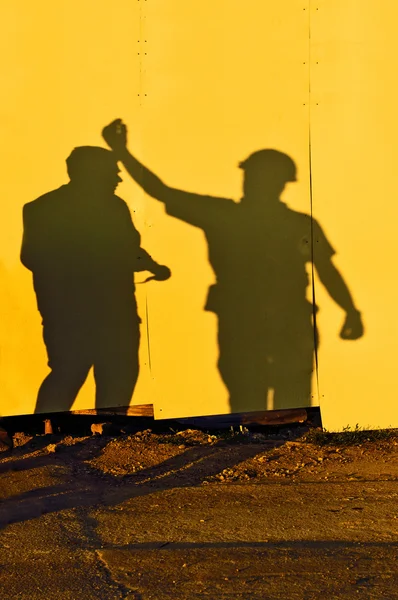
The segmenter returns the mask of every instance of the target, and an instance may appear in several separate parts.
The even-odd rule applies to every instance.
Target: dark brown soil
[[[14,451],[1,456],[8,463],[26,456],[32,457],[53,453],[61,454],[63,462],[70,460],[80,465],[92,475],[109,476],[117,481],[128,478],[140,483],[149,482],[155,484],[174,477],[181,479],[184,484],[197,484],[241,482],[247,481],[284,480],[301,481],[355,479],[390,480],[398,478],[398,438],[393,431],[382,440],[364,434],[354,443],[344,443],[344,436],[335,437],[337,443],[333,443],[333,436],[326,437],[305,432],[271,434],[255,433],[244,430],[236,434],[211,434],[197,430],[188,429],[183,431],[161,434],[146,430],[130,435],[122,435],[114,437],[98,436],[35,436],[19,433],[14,434]]]

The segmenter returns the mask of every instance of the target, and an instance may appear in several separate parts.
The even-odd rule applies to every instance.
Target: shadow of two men
[[[119,180],[118,161],[148,195],[164,203],[168,214],[203,230],[207,240],[209,261],[216,275],[216,284],[210,288],[205,308],[218,316],[219,372],[229,392],[231,412],[265,410],[272,394],[272,408],[307,407],[311,402],[311,381],[317,345],[316,312],[308,271],[314,267],[332,297],[347,315],[340,336],[346,339],[356,339],[363,334],[363,325],[346,284],[332,262],[334,251],[318,223],[311,216],[289,209],[280,199],[286,184],[296,180],[296,166],[290,157],[275,150],[257,151],[240,165],[244,173],[243,196],[240,202],[191,193],[167,186],[127,150],[127,128],[118,119],[102,131],[111,151],[96,147],[76,148],[66,162],[71,182],[24,206],[24,234],[21,257],[23,263],[32,273],[51,371],[40,388],[36,411],[69,410],[90,369],[94,367],[98,406],[129,406],[138,375],[139,321],[134,293],[134,272],[149,270],[158,281],[170,277],[170,270],[153,260],[141,247],[140,236],[133,223],[128,206],[114,193]]]

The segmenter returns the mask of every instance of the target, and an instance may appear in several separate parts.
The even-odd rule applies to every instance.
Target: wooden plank
[[[140,405],[135,405],[124,407],[117,407],[105,408],[91,409],[71,411],[71,414],[84,415],[106,415],[110,416],[115,415],[144,417],[153,418],[154,414],[153,404],[144,404]]]
[[[180,419],[174,419],[178,422],[182,424],[195,426],[203,428],[220,428],[243,425],[280,425],[292,423],[301,423],[307,421],[308,414],[306,409],[286,409],[284,410],[260,411],[255,412],[230,414],[188,418]]]
[[[203,428],[214,429],[235,426],[251,426],[281,425],[293,423],[304,423],[308,418],[308,413],[306,409],[286,409],[282,410],[258,411],[255,412],[200,416],[177,419],[172,419],[182,425],[193,426]],[[154,418],[153,404],[145,404],[143,405],[135,405],[127,407],[117,407],[71,411],[71,414],[83,415],[120,416],[132,416]]]
[[[307,409],[285,409],[283,410],[278,410],[255,413],[249,413],[246,415],[242,415],[242,424],[249,425],[247,424],[270,425],[296,423],[301,423],[306,421],[308,417]]]

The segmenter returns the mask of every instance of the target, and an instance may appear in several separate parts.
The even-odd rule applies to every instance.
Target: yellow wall
[[[20,0],[2,6],[2,33],[0,37],[0,50],[2,57],[1,81],[3,93],[1,103],[2,145],[1,150],[2,174],[0,180],[1,213],[0,224],[0,309],[1,313],[0,336],[1,341],[0,368],[0,414],[25,414],[34,410],[38,387],[47,372],[45,348],[41,338],[41,326],[30,274],[18,261],[22,236],[22,205],[67,182],[65,159],[76,145],[101,145],[101,126],[120,112],[129,116],[139,111],[140,65],[137,49],[139,26],[139,3],[120,2],[116,11],[109,3],[91,0],[53,2],[49,0]],[[93,388],[89,383],[82,393],[74,408],[93,407]],[[143,205],[138,201],[137,226],[142,225]],[[128,183],[120,192],[128,199],[132,197]]]
[[[398,218],[398,178],[396,141],[398,137],[396,68],[398,59],[398,43],[395,26],[398,15],[398,6],[388,0],[335,0],[331,2],[320,0],[312,14],[311,25],[312,53],[311,74],[311,122],[313,157],[314,211],[330,232],[337,251],[336,261],[350,286],[358,307],[362,311],[366,329],[364,339],[354,342],[342,342],[337,335],[343,315],[326,297],[321,286],[317,285],[317,298],[322,308],[319,318],[322,341],[319,372],[322,416],[325,428],[334,429],[355,425],[377,427],[398,426],[398,411],[396,397],[396,362],[398,337],[396,267],[398,248],[396,225]]]
[[[299,181],[286,189],[285,199],[297,210],[309,211],[308,123],[308,14],[297,0],[282,0],[277,3],[226,1],[186,2],[182,0],[164,2],[147,2],[148,55],[146,65],[146,81],[147,97],[141,113],[128,122],[131,132],[130,148],[157,174],[168,184],[184,190],[239,200],[242,195],[242,173],[237,164],[254,151],[266,147],[280,149],[293,157],[297,164]],[[148,290],[155,406],[157,417],[213,414],[229,412],[228,395],[216,366],[218,354],[216,315],[203,310],[209,285],[215,280],[207,259],[207,246],[202,231],[166,215],[162,207],[149,200],[151,227],[147,234],[148,245],[173,271],[173,278],[163,286],[153,286]],[[142,153],[133,138],[140,120],[145,124],[142,131]],[[247,410],[267,408],[265,393],[263,406],[247,403]],[[247,265],[255,280],[258,265]]]
[[[394,323],[395,289],[393,284],[397,177],[392,155],[397,131],[395,108],[397,101],[394,66],[397,55],[394,26],[398,11],[390,1],[337,0],[260,2],[256,0],[153,0],[146,2],[120,1],[116,7],[109,2],[79,1],[19,0],[4,7],[0,48],[3,58],[1,116],[2,125],[0,251],[0,390],[0,415],[32,413],[37,390],[48,369],[30,273],[19,263],[23,204],[66,182],[65,157],[78,145],[103,145],[100,128],[120,115],[129,126],[129,148],[169,185],[185,190],[240,200],[242,173],[237,164],[258,148],[275,148],[291,156],[298,166],[298,182],[287,186],[283,198],[290,208],[310,214],[309,173],[310,119],[314,213],[337,252],[336,261],[364,317],[367,333],[361,341],[345,342],[337,338],[343,315],[317,281],[316,289],[321,345],[319,356],[320,399],[325,427],[337,429],[347,425],[398,426],[394,395],[395,327]],[[228,395],[216,366],[218,353],[216,315],[203,310],[209,285],[214,281],[203,232],[166,215],[163,207],[150,199],[126,175],[117,193],[128,202],[145,247],[158,261],[171,267],[173,275],[170,281],[136,286],[142,320],[141,371],[133,403],[154,403],[157,418],[229,412]],[[91,378],[75,402],[74,408],[94,408],[94,390]],[[317,384],[314,379],[312,404],[318,404]]]
[[[34,3],[22,0],[4,8],[1,55],[8,57],[2,73],[5,94],[2,101],[3,130],[1,195],[3,199],[0,237],[2,302],[1,355],[1,414],[29,413],[34,410],[36,390],[47,371],[45,351],[29,273],[18,263],[21,238],[21,210],[24,203],[66,182],[64,159],[75,145],[101,144],[100,128],[119,114],[130,126],[131,148],[169,183],[185,189],[239,199],[241,192],[241,172],[236,165],[251,152],[265,146],[281,149],[291,155],[298,163],[300,182],[287,191],[290,204],[308,212],[308,16],[299,1],[283,0],[275,8],[252,2],[192,2],[177,0],[134,3],[127,1],[118,3],[117,10],[108,3],[84,0],[55,3],[45,0]],[[145,246],[155,258],[171,267],[174,276],[168,283],[137,286],[139,309],[142,318],[141,373],[133,402],[154,402],[158,416],[220,413],[228,410],[227,394],[217,370],[216,316],[203,310],[208,287],[215,278],[207,261],[207,251],[202,232],[164,215],[164,210],[146,197],[127,177],[117,192],[128,201]],[[89,381],[73,408],[93,407],[93,385]],[[147,326],[151,352],[151,371],[149,367]]]

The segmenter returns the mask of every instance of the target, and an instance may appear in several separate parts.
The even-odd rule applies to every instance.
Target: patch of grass
[[[187,445],[185,446],[196,445],[204,445],[210,443],[214,443],[221,441],[232,444],[241,444],[253,442],[252,437],[248,429],[242,426],[225,430],[214,430],[210,431],[198,429],[193,430],[191,429],[183,429],[178,431],[170,428],[170,432],[159,436],[158,443],[164,444]]]
[[[391,429],[369,430],[362,428],[357,424],[354,429],[349,426],[344,427],[342,432],[331,433],[326,430],[317,429],[313,429],[308,432],[304,438],[304,441],[320,446],[334,445],[343,446],[351,446],[360,445],[367,442],[390,441],[398,439],[398,429]]]

